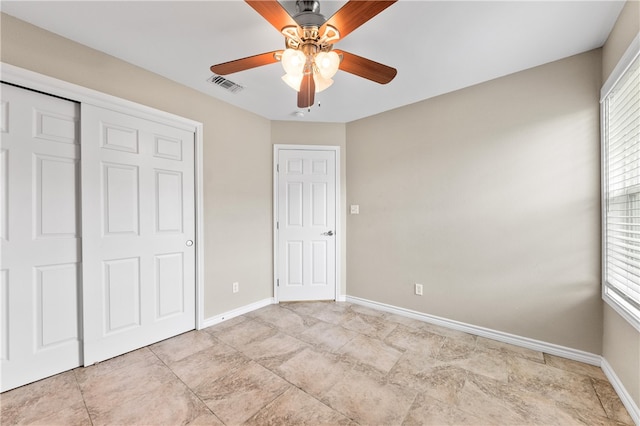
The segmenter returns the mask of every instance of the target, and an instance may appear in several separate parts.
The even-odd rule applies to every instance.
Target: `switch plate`
[[[350,214],[359,214],[359,205],[351,205],[350,208]]]
[[[238,293],[239,291],[239,284],[238,282],[234,282],[232,285],[232,292],[234,293]]]
[[[416,283],[415,286],[415,295],[423,296],[423,285],[421,284]]]

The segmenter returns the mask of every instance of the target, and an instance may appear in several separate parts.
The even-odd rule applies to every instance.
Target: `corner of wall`
[[[638,408],[640,404],[640,333],[608,305],[603,302],[603,336],[602,343],[603,369],[623,402],[637,424],[640,424],[640,412]],[[634,0],[627,0],[603,48],[602,59],[602,79],[603,83],[607,80],[632,41],[640,34],[640,1]]]

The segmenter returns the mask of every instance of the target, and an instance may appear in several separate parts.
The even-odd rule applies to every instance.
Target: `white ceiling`
[[[316,105],[301,118],[296,116],[296,93],[281,81],[282,67],[277,63],[229,75],[228,79],[245,87],[244,91],[234,94],[208,82],[210,65],[283,48],[284,37],[242,0],[214,1],[1,1],[0,6],[3,12],[166,77],[214,97],[272,120],[293,120],[327,122],[348,122],[603,46],[625,1],[451,1],[399,1],[337,43],[335,47],[397,68],[398,74],[390,84],[380,85],[344,72],[338,72],[333,86],[316,96]],[[328,18],[343,5],[346,1],[321,1],[321,12]],[[292,14],[296,1],[282,1]]]

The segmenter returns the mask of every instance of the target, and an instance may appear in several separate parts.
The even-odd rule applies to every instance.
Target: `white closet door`
[[[0,213],[2,249],[0,279],[1,390],[5,391],[81,365],[79,292],[80,286],[80,255],[79,170],[80,150],[78,130],[79,106],[75,103],[8,85],[2,84],[1,120],[2,138],[0,160]]]
[[[82,104],[83,161],[82,166],[83,255],[84,364],[88,365],[147,345],[195,328],[195,287],[194,133],[163,124],[89,105]]]

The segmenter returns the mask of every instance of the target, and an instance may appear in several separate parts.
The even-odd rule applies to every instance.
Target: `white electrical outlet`
[[[232,292],[234,293],[238,293],[239,291],[239,284],[238,282],[234,282],[232,285]]]
[[[415,295],[423,296],[423,285],[421,284],[416,283],[415,286]]]

